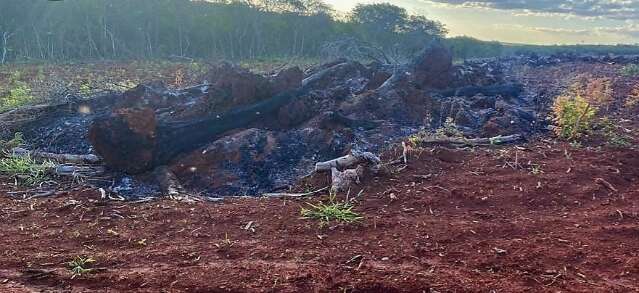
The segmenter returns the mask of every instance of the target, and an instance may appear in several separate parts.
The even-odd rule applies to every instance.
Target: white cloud
[[[502,10],[511,10],[520,13],[550,15],[572,15],[587,18],[603,18],[619,20],[633,20],[639,18],[639,1],[631,0],[538,0],[534,1],[518,0],[426,0],[430,2],[445,4],[459,7],[488,8]]]
[[[639,24],[629,23],[623,26],[616,26],[606,27],[600,26],[587,29],[574,29],[568,28],[546,27],[529,26],[518,24],[496,24],[492,26],[498,29],[506,29],[551,34],[559,35],[586,36],[595,36],[614,35],[622,37],[639,38]]]

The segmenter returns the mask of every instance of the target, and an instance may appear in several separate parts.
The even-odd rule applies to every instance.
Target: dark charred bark
[[[245,127],[254,122],[276,119],[275,112],[281,107],[288,103],[296,97],[301,96],[300,91],[294,91],[277,95],[271,99],[265,100],[249,106],[233,110],[226,113],[212,117],[208,117],[198,121],[165,124],[159,126],[157,142],[161,145],[156,150],[155,154],[156,164],[166,163],[178,154],[191,151],[200,146],[215,139],[219,135],[231,130]]]
[[[323,126],[330,129],[332,125],[339,125],[344,126],[350,128],[361,128],[365,130],[369,130],[377,128],[381,125],[381,121],[362,120],[352,119],[345,116],[339,113],[335,112],[328,112],[324,121],[323,122]]]
[[[275,118],[275,111],[295,98],[301,95],[302,90],[290,91],[257,103],[221,114],[194,121],[178,122],[168,122],[158,121],[154,111],[150,108],[134,109],[122,109],[115,111],[109,116],[96,119],[89,131],[89,139],[97,152],[104,160],[107,165],[113,169],[133,174],[145,172],[166,164],[180,154],[194,150],[203,145],[214,140],[224,133],[234,129],[246,127],[250,124]]]

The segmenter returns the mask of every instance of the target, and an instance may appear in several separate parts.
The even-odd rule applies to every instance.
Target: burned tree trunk
[[[133,174],[149,171],[158,166],[165,165],[177,155],[191,151],[206,143],[214,140],[222,134],[231,130],[245,127],[252,123],[270,119],[274,119],[274,112],[294,98],[300,96],[302,89],[280,94],[272,98],[244,107],[233,110],[226,113],[186,122],[168,122],[158,121],[154,111],[149,108],[127,108],[114,111],[110,116],[96,119],[89,131],[89,139],[97,152],[111,168]]]
[[[150,169],[154,166],[155,158],[155,148],[158,147],[157,135],[159,128],[157,124],[155,113],[151,108],[135,109],[124,108],[115,111],[109,116],[96,119],[89,130],[88,137],[97,153],[102,157],[105,163],[113,169],[120,170],[132,173],[139,173]]]

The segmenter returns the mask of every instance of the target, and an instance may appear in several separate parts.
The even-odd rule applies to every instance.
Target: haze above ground
[[[639,43],[639,1],[599,0],[552,0],[532,1],[510,0],[387,0],[324,0],[340,12],[345,12],[353,8],[356,4],[391,3],[406,8],[410,13],[422,15],[443,22],[450,31],[450,36],[458,36],[465,35],[484,40],[493,40],[510,43],[541,44],[634,44]]]

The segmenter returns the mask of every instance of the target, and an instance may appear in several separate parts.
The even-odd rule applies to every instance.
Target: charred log
[[[111,115],[99,118],[95,120],[89,131],[89,139],[97,152],[111,168],[133,174],[145,172],[166,164],[178,155],[191,151],[213,140],[228,131],[249,126],[249,124],[263,120],[274,119],[274,113],[281,107],[300,95],[304,90],[297,90],[277,95],[272,98],[244,107],[221,114],[194,121],[178,122],[170,122],[158,121],[154,111],[149,108],[135,109],[122,109],[114,111]]]
[[[96,119],[89,129],[88,138],[91,142],[96,152],[103,158],[105,163],[110,167],[116,170],[120,170],[132,173],[140,173],[152,169],[155,161],[155,148],[159,145],[157,139],[157,134],[158,128],[155,113],[151,108],[143,108],[141,109],[122,109],[115,111],[110,115]]]
[[[344,126],[351,129],[360,128],[365,130],[369,130],[377,128],[381,125],[381,121],[360,120],[356,119],[352,119],[341,114],[337,112],[327,112],[322,124],[322,126],[326,128],[330,128],[334,125],[339,125]]]
[[[444,88],[449,85],[452,76],[453,60],[452,51],[448,48],[439,40],[434,40],[422,50],[410,65],[413,75],[412,77],[417,86],[425,88],[434,88],[439,89]]]

